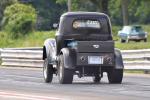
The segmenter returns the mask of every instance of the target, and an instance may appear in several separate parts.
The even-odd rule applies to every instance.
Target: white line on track
[[[30,100],[66,100],[64,98],[60,98],[48,96],[49,97],[45,96],[41,96],[33,95],[25,94],[14,92],[9,92],[11,91],[8,92],[4,91],[6,92],[0,91],[0,99],[1,97],[6,98],[17,99]]]

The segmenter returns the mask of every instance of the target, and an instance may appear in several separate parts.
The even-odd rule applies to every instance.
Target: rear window
[[[73,28],[76,29],[88,28],[89,29],[100,29],[101,27],[101,25],[99,21],[95,20],[75,20],[72,25],[73,25]]]

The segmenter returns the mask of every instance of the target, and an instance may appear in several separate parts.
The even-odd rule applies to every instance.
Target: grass
[[[150,42],[149,41],[145,43],[146,42],[132,42],[132,41],[129,43],[120,43],[118,40],[115,44],[115,47],[120,49],[123,50],[129,50],[133,49],[131,50],[140,49],[150,49]]]
[[[18,47],[36,47],[43,46],[44,41],[49,38],[53,38],[54,37],[54,33],[56,32],[52,31],[42,31],[40,32],[36,32],[30,33],[30,34],[23,37],[21,37],[17,39],[11,39],[8,34],[4,32],[0,32],[0,48],[9,48],[13,47],[11,48]]]
[[[148,72],[143,70],[124,70],[125,74],[126,73],[139,74],[149,74],[149,70]]]
[[[0,48],[6,48],[23,47],[39,47],[43,46],[44,41],[48,38],[54,38],[55,32],[56,31],[36,31],[32,33],[30,33],[30,34],[23,37],[21,37],[18,39],[11,39],[8,34],[4,32],[0,32]],[[150,48],[150,25],[143,25],[144,30],[147,32],[148,32],[148,42],[144,43],[146,42],[136,42],[132,41],[129,43],[120,43],[119,39],[117,35],[118,31],[122,28],[119,26],[113,26],[112,30],[113,34],[113,38],[115,41],[115,47],[121,49],[121,50],[138,49],[146,49]]]

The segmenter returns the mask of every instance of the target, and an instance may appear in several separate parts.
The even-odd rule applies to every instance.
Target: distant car
[[[123,30],[118,31],[118,36],[120,37],[121,43],[128,42],[132,40],[132,41],[136,41],[137,42],[143,40],[145,41],[143,42],[147,42],[147,32],[144,32],[141,26],[136,26],[138,25],[134,26],[125,26],[121,29]]]

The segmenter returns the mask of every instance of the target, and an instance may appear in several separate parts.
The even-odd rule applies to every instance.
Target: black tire
[[[112,69],[108,71],[107,74],[109,82],[109,83],[114,84],[121,84],[122,83],[123,73],[123,69]]]
[[[96,83],[100,83],[101,79],[102,78],[98,75],[95,75],[93,78],[93,82]]]
[[[73,71],[74,70],[65,68],[64,64],[64,60],[63,55],[60,55],[59,58],[58,71],[58,76],[60,85],[61,84],[71,84],[73,80]]]
[[[147,39],[144,39],[144,42],[147,42]]]
[[[121,40],[120,39],[121,43],[125,43],[126,41],[122,39]]]
[[[136,40],[136,42],[141,42],[141,40]]]
[[[51,83],[53,78],[53,66],[49,64],[48,63],[48,59],[47,58],[44,60],[43,73],[45,83]]]

